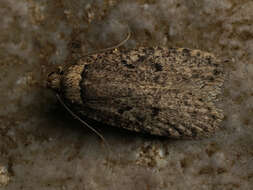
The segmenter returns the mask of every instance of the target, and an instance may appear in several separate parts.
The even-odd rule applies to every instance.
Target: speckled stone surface
[[[201,0],[197,1],[177,0],[139,0],[135,1],[101,0],[92,1],[42,0],[38,1],[22,0],[1,0],[0,6],[0,74],[0,189],[9,190],[73,189],[77,190],[140,189],[215,190],[229,190],[233,189],[248,190],[253,189],[253,34],[253,2],[249,0],[238,1],[230,0]],[[54,66],[74,61],[80,55],[115,45],[125,37],[128,25],[133,34],[123,48],[159,45],[170,47],[184,47],[212,52],[222,59],[230,61],[225,67],[229,73],[224,92],[225,119],[223,128],[212,137],[207,139],[191,141],[185,141],[139,135],[122,130],[106,128],[98,124],[94,124],[108,142],[111,150],[110,152],[99,138],[72,118],[60,105],[52,92],[43,87],[46,75]]]

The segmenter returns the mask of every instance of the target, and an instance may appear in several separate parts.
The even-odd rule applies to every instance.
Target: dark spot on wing
[[[155,107],[153,107],[151,108],[152,112],[152,116],[155,117],[159,115],[160,109]]]
[[[220,71],[215,69],[213,72],[214,75],[217,75],[221,73]]]
[[[140,115],[135,115],[135,116],[137,120],[137,121],[141,122],[141,123],[145,121],[145,117]]]
[[[128,64],[126,60],[122,60],[121,63],[128,68],[131,69],[135,68],[135,66],[131,64]]]
[[[208,79],[212,82],[214,81],[214,77],[210,76]]]
[[[156,76],[155,76],[153,80],[154,80],[155,83],[158,83],[160,78],[160,76],[158,75]]]
[[[158,63],[154,63],[156,64],[153,64],[154,68],[155,68],[156,72],[163,71],[163,66]]]
[[[133,108],[129,106],[125,106],[127,107],[123,107],[118,110],[118,111],[119,114],[123,114],[124,112],[129,111]]]

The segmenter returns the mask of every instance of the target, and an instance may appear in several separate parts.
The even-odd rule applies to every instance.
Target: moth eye
[[[52,76],[55,72],[56,71],[54,71],[50,72],[47,76],[48,78]]]
[[[48,78],[52,76],[53,74],[62,75],[64,74],[63,69],[60,65],[59,67],[53,69],[47,76]]]
[[[60,67],[57,67],[57,69],[55,73],[57,73],[59,75],[63,75],[64,74],[62,66],[58,66]]]
[[[58,91],[60,87],[60,80],[62,73],[62,71],[59,72],[58,70],[56,71],[54,71],[48,74],[47,81],[47,87],[55,91]]]

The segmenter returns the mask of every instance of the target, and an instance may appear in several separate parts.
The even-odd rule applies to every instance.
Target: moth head
[[[57,92],[61,91],[60,90],[60,86],[61,76],[63,75],[63,71],[62,67],[58,67],[55,71],[49,73],[47,77],[47,87]]]

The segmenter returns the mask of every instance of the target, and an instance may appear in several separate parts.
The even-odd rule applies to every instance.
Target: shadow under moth
[[[105,124],[138,132],[174,138],[196,138],[209,136],[218,128],[219,128],[224,117],[223,111],[218,105],[221,99],[221,95],[225,78],[224,66],[222,62],[209,53],[198,50],[193,50],[182,48],[146,47],[141,47],[130,50],[122,50],[116,49],[87,56],[81,59],[76,64],[50,74],[47,80],[49,88],[53,89],[73,112],[82,118],[88,118]]]

